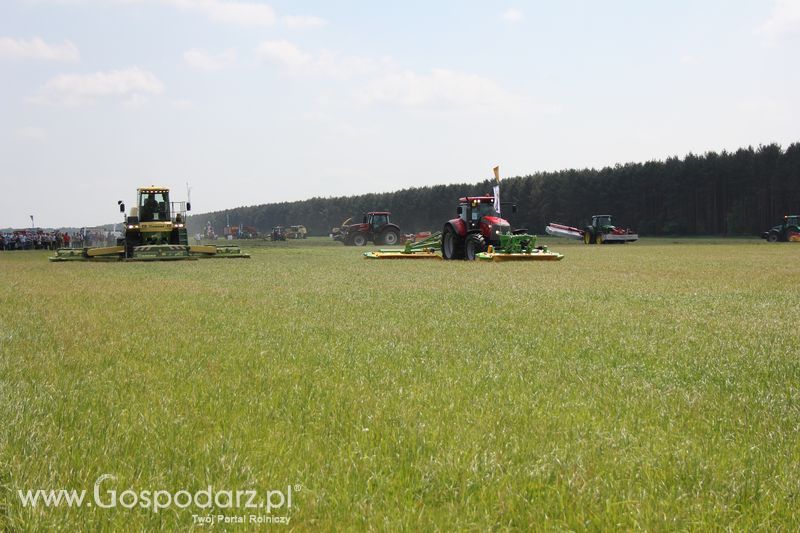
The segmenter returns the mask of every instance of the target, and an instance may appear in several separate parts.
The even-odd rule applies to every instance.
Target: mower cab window
[[[139,203],[140,221],[145,222],[164,221],[169,220],[168,201],[165,193],[159,192],[142,192],[139,196]]]
[[[372,216],[372,226],[376,228],[382,226],[387,223],[387,216],[385,215],[377,215],[377,214]]]

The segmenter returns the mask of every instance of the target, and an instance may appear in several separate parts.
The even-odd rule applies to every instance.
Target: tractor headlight
[[[510,227],[506,225],[500,224],[493,224],[491,227],[491,234],[495,236],[498,236],[509,232],[510,231]]]

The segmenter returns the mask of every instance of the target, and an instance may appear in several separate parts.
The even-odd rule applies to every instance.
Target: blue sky
[[[0,1],[0,227],[28,225],[32,213],[38,226],[94,225],[116,220],[116,199],[131,202],[137,185],[171,185],[181,198],[189,181],[194,212],[319,196],[344,195],[488,178],[497,163],[505,176],[574,167],[600,166],[775,142],[785,145],[800,140],[800,0],[699,1],[419,2],[261,2],[257,0],[4,0]]]

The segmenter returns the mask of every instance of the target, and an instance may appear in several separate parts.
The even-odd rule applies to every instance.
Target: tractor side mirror
[[[118,201],[119,209],[121,213],[124,213],[125,211],[125,205],[122,201]]]
[[[512,213],[516,213],[517,212],[517,208],[516,204],[512,204]]]
[[[458,206],[457,209],[457,213],[456,211],[457,216],[461,216],[462,212],[462,206]]]
[[[191,204],[192,203],[188,202],[186,204],[186,212],[191,211]]]

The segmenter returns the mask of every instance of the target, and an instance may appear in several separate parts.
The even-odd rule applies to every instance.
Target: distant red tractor
[[[370,241],[378,245],[395,245],[399,243],[401,232],[398,226],[389,221],[390,212],[369,212],[364,215],[362,223],[358,224],[352,224],[342,227],[340,235],[337,240],[341,240],[346,245],[353,246],[364,246]]]
[[[493,196],[480,196],[478,197],[464,197],[459,199],[459,205],[457,211],[458,217],[445,223],[442,234],[442,255],[445,260],[458,259],[476,260],[477,254],[487,251],[489,245],[500,248],[500,235],[507,234],[526,234],[527,230],[519,229],[512,232],[510,223],[501,217],[495,208]],[[516,206],[511,206],[514,213]]]

